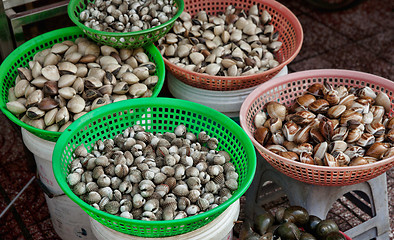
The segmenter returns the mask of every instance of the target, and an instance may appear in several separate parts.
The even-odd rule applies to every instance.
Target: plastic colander
[[[304,94],[309,86],[315,83],[322,83],[326,81],[334,86],[342,85],[348,87],[361,87],[368,86],[376,92],[382,91],[388,95],[391,101],[391,109],[388,115],[393,117],[394,113],[393,107],[394,105],[394,83],[387,79],[374,75],[355,71],[345,70],[324,69],[322,70],[312,70],[299,72],[276,78],[275,81],[270,81],[263,84],[253,91],[246,99],[241,107],[240,116],[240,122],[242,127],[251,139],[254,145],[265,159],[274,167],[279,171],[297,180],[311,184],[336,186],[351,185],[366,181],[376,177],[390,169],[394,164],[394,157],[389,158],[370,164],[358,166],[336,167],[332,167],[312,165],[290,160],[273,153],[264,147],[254,139],[254,133],[256,129],[254,125],[254,118],[257,113],[262,110],[265,103],[272,101],[276,101],[289,106],[294,103],[295,99]]]
[[[17,68],[22,67],[29,67],[28,63],[32,60],[34,55],[38,52],[51,47],[55,44],[68,40],[74,40],[79,37],[87,37],[78,27],[69,27],[52,31],[36,37],[23,44],[13,51],[3,62],[0,67],[0,84],[1,88],[0,107],[1,111],[13,122],[39,137],[51,141],[56,141],[62,132],[55,132],[39,129],[31,126],[21,121],[6,108],[6,104],[8,101],[8,92],[11,87],[15,86],[15,80],[18,74]],[[165,70],[163,59],[160,53],[155,46],[152,44],[145,47],[144,46],[145,52],[148,56],[150,60],[156,64],[156,74],[159,78],[158,82],[152,91],[152,97],[157,97],[164,84]]]
[[[79,16],[82,11],[86,9],[89,3],[94,3],[96,0],[70,0],[68,7],[68,14],[70,18],[78,27],[82,29],[84,33],[95,41],[99,43],[111,46],[118,48],[134,48],[144,46],[155,42],[167,33],[172,27],[175,21],[180,15],[183,11],[184,7],[184,3],[183,0],[175,0],[175,3],[178,9],[177,13],[168,21],[155,27],[148,29],[139,31],[129,32],[108,32],[96,30],[88,27],[83,24],[79,21]]]
[[[117,231],[136,236],[151,237],[161,237],[177,235],[189,232],[199,228],[213,220],[245,193],[253,179],[256,166],[256,157],[253,145],[243,129],[229,118],[218,111],[199,104],[182,100],[166,98],[144,98],[131,101],[118,102],[99,108],[95,111],[89,112],[70,125],[57,141],[53,155],[53,167],[55,178],[64,192],[68,196],[93,218],[104,225]],[[238,181],[238,188],[229,199],[215,208],[200,214],[182,219],[162,221],[147,221],[128,219],[113,215],[96,209],[83,201],[73,193],[67,183],[66,178],[69,172],[68,165],[74,158],[73,152],[79,144],[84,144],[89,152],[97,140],[101,139],[112,138],[133,124],[138,124],[145,127],[146,131],[163,133],[168,131],[173,132],[174,128],[180,124],[184,124],[190,132],[197,134],[201,131],[205,131],[209,135],[219,140],[218,149],[227,151],[231,156],[231,160],[239,176]]]
[[[230,4],[238,8],[248,10],[253,5],[258,5],[260,14],[265,10],[271,14],[272,18],[271,22],[274,26],[275,31],[279,31],[279,40],[283,43],[280,50],[274,55],[280,64],[276,67],[266,71],[256,74],[245,76],[227,77],[229,76],[212,76],[207,74],[203,74],[187,70],[170,62],[164,57],[166,69],[174,75],[178,79],[189,85],[199,88],[204,89],[220,91],[227,91],[248,88],[258,85],[270,79],[278,73],[283,67],[291,62],[297,55],[300,51],[303,39],[303,33],[301,24],[293,13],[287,8],[278,2],[271,0],[255,0],[251,1],[225,0],[185,0],[185,11],[189,13],[193,16],[200,11],[205,11],[210,15],[216,15],[221,12],[225,12],[225,10]]]

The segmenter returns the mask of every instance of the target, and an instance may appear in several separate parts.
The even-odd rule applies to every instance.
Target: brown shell
[[[289,152],[280,152],[279,155],[285,158],[295,161],[299,161],[299,157],[297,153],[288,151]]]
[[[366,156],[375,157],[373,158],[381,159],[384,154],[388,151],[388,146],[387,148],[386,144],[379,142],[375,142],[375,143],[371,145],[371,146],[367,151],[365,155]]]
[[[320,132],[325,139],[331,139],[333,135],[334,128],[333,124],[331,120],[325,117],[323,117],[319,124],[319,128]]]
[[[310,131],[310,137],[315,143],[319,143],[324,141],[326,140],[320,132],[319,129],[313,128]]]
[[[363,116],[361,113],[356,112],[353,110],[347,110],[343,112],[341,116],[340,123],[343,127],[344,126],[348,124],[359,124],[362,122]]]
[[[338,167],[339,165],[338,161],[330,154],[329,153],[325,153],[324,162],[325,165],[331,167]]]
[[[176,184],[176,179],[173,177],[169,177],[164,181],[164,185],[165,183],[171,190],[175,188]]]
[[[337,91],[333,90],[330,91],[326,94],[324,95],[324,99],[327,100],[328,103],[332,106],[338,104],[340,100],[340,96],[339,98]]]
[[[362,132],[359,128],[355,128],[355,129],[350,130],[346,139],[346,142],[351,143],[357,142],[361,137],[362,136]]]
[[[316,83],[312,85],[307,89],[307,93],[308,92],[313,95],[316,96],[322,96],[323,92],[322,94],[323,85],[319,83]]]
[[[303,152],[300,155],[300,162],[308,164],[315,165],[314,159],[313,159],[309,153]]]
[[[300,125],[305,125],[311,123],[314,118],[315,120],[316,115],[308,111],[300,111],[291,116],[291,120],[297,124]]]
[[[224,184],[225,180],[224,174],[222,173],[220,173],[220,174],[216,176],[213,180],[213,182],[214,182],[219,185],[220,185]]]
[[[358,166],[368,164],[368,161],[363,157],[356,157],[354,158],[350,161],[349,166]]]
[[[329,102],[327,100],[323,99],[319,99],[309,105],[308,109],[313,112],[318,113],[326,113],[329,108]]]
[[[306,94],[302,96],[297,98],[296,101],[300,106],[303,106],[307,108],[309,105],[315,101],[316,101],[316,97],[310,94]]]
[[[255,133],[254,136],[255,138],[260,144],[265,145],[270,137],[271,137],[271,133],[268,128],[264,127],[259,127],[261,128],[257,128]]]

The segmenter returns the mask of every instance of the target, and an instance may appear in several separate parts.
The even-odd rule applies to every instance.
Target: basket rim
[[[318,69],[316,70],[308,70],[299,72],[291,73],[287,75],[276,78],[275,81],[268,81],[257,88],[249,94],[243,103],[240,110],[240,122],[241,126],[249,137],[256,148],[265,154],[281,161],[289,165],[297,166],[301,168],[305,168],[315,170],[326,172],[344,172],[359,171],[367,169],[371,169],[371,167],[378,167],[390,163],[394,161],[394,156],[389,158],[380,160],[374,163],[359,166],[333,167],[313,165],[290,160],[272,152],[260,144],[254,137],[250,130],[248,129],[246,116],[248,111],[254,102],[260,97],[262,93],[266,92],[271,89],[287,83],[307,78],[328,77],[332,78],[339,77],[355,78],[359,77],[365,79],[366,82],[379,82],[379,85],[391,90],[394,91],[394,86],[393,82],[385,78],[371,74],[352,70],[338,69]]]
[[[295,35],[300,37],[296,38],[296,42],[295,44],[297,47],[292,55],[288,59],[281,63],[277,66],[273,68],[263,72],[255,74],[242,76],[215,76],[196,72],[185,69],[174,64],[170,62],[167,58],[163,56],[164,61],[166,66],[173,68],[180,72],[187,73],[187,74],[196,76],[200,78],[208,78],[219,81],[236,79],[246,81],[250,79],[250,78],[254,78],[273,73],[276,71],[280,71],[283,67],[290,63],[298,54],[301,49],[303,42],[304,35],[302,26],[297,17],[287,7],[280,3],[276,1],[264,0],[252,0],[257,3],[261,3],[268,6],[273,6],[279,11],[285,12],[287,17],[294,25]],[[225,0],[222,1],[226,2]]]
[[[252,182],[256,171],[256,156],[255,149],[250,139],[242,128],[227,116],[213,109],[200,104],[179,99],[157,97],[159,98],[148,98],[136,99],[132,102],[118,102],[114,103],[110,106],[108,105],[101,107],[101,111],[89,112],[72,123],[60,137],[55,146],[52,158],[52,166],[56,180],[66,195],[73,201],[86,211],[88,211],[96,215],[118,223],[133,224],[143,224],[148,227],[157,226],[158,224],[170,226],[186,224],[203,220],[213,214],[222,212],[244,194]],[[98,210],[86,203],[72,192],[65,179],[61,177],[62,174],[60,164],[60,159],[63,151],[67,143],[71,138],[75,132],[79,131],[84,126],[93,119],[97,119],[118,111],[122,111],[129,107],[140,107],[138,106],[168,107],[181,106],[190,110],[195,113],[201,114],[214,120],[219,120],[222,125],[233,132],[236,136],[242,136],[239,138],[244,146],[248,158],[247,163],[250,170],[250,177],[245,180],[245,184],[241,191],[234,193],[230,199],[213,209],[200,214],[182,219],[153,221],[147,221],[124,218]]]
[[[77,34],[82,34],[88,37],[81,29],[75,26],[70,27],[62,28],[51,31],[38,36],[24,43],[17,48],[12,52],[7,57],[0,66],[0,84],[3,85],[5,77],[6,72],[15,62],[18,56],[26,52],[26,49],[31,49],[37,45],[37,41],[41,42],[46,40],[53,35],[64,36],[62,37]],[[57,138],[63,133],[61,132],[47,131],[47,130],[36,128],[23,122],[13,114],[7,109],[6,104],[8,100],[5,103],[1,97],[0,99],[0,109],[10,120],[16,124],[34,134],[38,133],[36,134],[51,136]],[[162,57],[155,59],[157,68],[162,68],[164,73],[162,76],[158,76],[159,78],[158,82],[156,86],[158,90],[152,93],[153,98],[158,96],[164,84],[165,76],[165,67],[164,62]],[[154,53],[158,56],[162,56],[159,51],[153,44],[149,44],[143,47],[145,50]],[[134,100],[136,99],[130,99],[124,101]],[[46,47],[42,49],[50,48]]]
[[[166,22],[155,27],[143,30],[131,32],[109,32],[97,30],[93,29],[82,24],[76,16],[74,16],[73,12],[77,5],[81,0],[70,0],[70,1],[67,8],[68,15],[72,22],[78,26],[81,30],[93,33],[99,35],[103,35],[115,37],[125,37],[136,36],[144,34],[148,34],[156,31],[170,25],[180,16],[184,9],[184,1],[182,0],[175,0],[176,4],[177,2],[178,9],[177,13],[170,19]]]

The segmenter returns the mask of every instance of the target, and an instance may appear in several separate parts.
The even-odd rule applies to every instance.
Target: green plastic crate
[[[55,44],[67,40],[74,40],[79,37],[87,37],[78,27],[68,27],[46,33],[32,39],[23,44],[13,51],[3,62],[0,67],[0,81],[1,87],[0,108],[3,113],[13,122],[39,137],[54,142],[58,139],[62,132],[55,132],[43,130],[33,127],[21,121],[5,107],[8,100],[8,92],[11,87],[15,86],[15,80],[18,74],[17,68],[22,67],[28,67],[28,63],[32,60],[34,55],[38,52],[51,47]],[[165,77],[165,68],[163,59],[158,49],[152,44],[144,47],[146,53],[151,61],[156,64],[156,74],[159,78],[158,82],[152,91],[152,97],[157,97],[163,86]],[[126,100],[128,101],[132,101],[136,99]]]
[[[146,98],[127,102],[120,102],[114,103],[110,106],[105,106],[86,114],[69,126],[56,143],[52,159],[55,178],[64,192],[69,197],[93,218],[102,224],[117,231],[132,235],[146,237],[162,237],[183,234],[197,229],[209,223],[219,215],[246,192],[254,177],[256,165],[256,153],[251,141],[241,127],[228,117],[215,110],[199,104],[183,100],[164,98]],[[96,209],[83,201],[73,193],[67,183],[66,177],[69,172],[68,165],[74,158],[73,152],[79,145],[84,144],[87,149],[91,151],[96,141],[114,137],[128,127],[137,124],[144,126],[147,131],[156,133],[173,132],[174,128],[180,124],[184,124],[190,132],[197,134],[201,131],[205,131],[209,136],[219,139],[218,150],[226,150],[231,156],[231,161],[234,165],[239,176],[238,183],[239,187],[230,199],[217,207],[201,214],[177,220],[155,221],[146,221],[122,218]]]
[[[100,43],[119,48],[134,48],[144,46],[155,42],[168,33],[173,26],[177,18],[180,16],[184,9],[184,4],[183,0],[175,0],[175,3],[178,8],[177,13],[168,21],[155,27],[148,29],[139,31],[129,32],[108,32],[96,30],[88,27],[79,21],[79,16],[82,11],[86,9],[89,3],[94,3],[96,0],[70,0],[68,7],[68,14],[71,20],[87,35],[95,41]]]

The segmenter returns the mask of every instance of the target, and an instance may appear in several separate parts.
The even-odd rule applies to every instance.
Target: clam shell
[[[284,105],[277,102],[269,102],[266,106],[267,111],[268,115],[272,118],[280,118],[282,121],[285,120],[285,117],[287,113],[287,110],[285,106]]]
[[[315,165],[314,159],[313,159],[309,153],[303,152],[300,155],[300,162],[308,164]]]
[[[26,114],[30,119],[35,120],[40,118],[44,116],[45,114],[45,112],[41,110],[37,107],[31,107],[26,110]]]
[[[140,79],[133,73],[129,72],[126,72],[122,75],[121,80],[121,81],[126,82],[128,84],[133,84],[138,83]],[[138,73],[138,70],[137,71]]]
[[[49,53],[45,58],[44,60],[43,67],[45,67],[51,65],[57,65],[59,61],[62,58],[58,55],[53,53]]]
[[[325,153],[324,162],[325,165],[331,167],[339,167],[339,165],[338,160],[334,158],[331,154],[327,153]]]
[[[149,69],[146,67],[138,67],[133,70],[133,74],[138,77],[138,79],[142,81],[146,79],[150,76],[149,73]]]
[[[58,54],[62,54],[66,52],[68,50],[69,46],[63,43],[57,43],[53,45],[50,51],[53,53]]]
[[[77,74],[77,71],[78,69],[76,65],[70,62],[60,62],[58,65],[58,69],[60,74],[62,75],[69,74],[73,75]]]
[[[44,117],[44,122],[46,126],[49,126],[55,123],[55,118],[58,111],[58,110],[59,109],[55,108],[51,110],[46,113]]]
[[[67,100],[72,98],[74,98],[72,97],[76,95],[76,90],[74,88],[68,87],[63,87],[65,88],[60,88],[58,91],[59,95],[65,99],[67,99]]]
[[[43,92],[40,90],[35,90],[35,91],[28,95],[27,99],[26,100],[26,107],[31,107],[31,106],[39,104],[42,100],[43,98]]]
[[[358,166],[368,164],[368,161],[363,157],[356,157],[354,158],[350,161],[349,166]]]
[[[75,81],[77,77],[76,75],[72,75],[66,74],[68,75],[62,75],[59,80],[58,83],[58,87],[60,88],[67,87],[71,87]]]
[[[56,123],[60,126],[66,123],[67,121],[68,123],[69,117],[69,113],[67,108],[66,107],[62,107],[57,113],[55,119]]]
[[[296,101],[300,106],[304,106],[304,107],[308,108],[309,105],[315,101],[316,101],[316,100],[315,96],[314,96],[310,94],[306,94],[302,96],[297,98]]]
[[[18,115],[22,113],[26,112],[26,110],[25,106],[21,103],[17,101],[10,101],[12,102],[7,102],[6,105],[8,110],[13,113],[13,114]]]
[[[342,114],[343,113],[345,112],[346,108],[346,106],[344,105],[334,105],[336,106],[332,106],[327,112],[327,116],[331,118],[339,118]]]
[[[42,110],[47,111],[51,110],[57,107],[58,106],[58,102],[51,98],[45,98],[43,99],[39,102],[37,106],[38,106],[38,108]]]
[[[37,87],[43,88],[43,87],[45,83],[45,82],[49,81],[45,78],[46,77],[40,76],[36,78],[31,81],[31,84]]]
[[[205,58],[202,54],[197,52],[194,52],[189,55],[189,56],[192,62],[196,65],[200,64]]]
[[[79,113],[83,111],[85,107],[85,103],[86,104],[84,99],[78,95],[75,95],[75,96],[71,98],[67,104],[67,107],[70,112],[75,113]]]
[[[51,81],[58,81],[60,79],[60,75],[58,69],[55,65],[49,65],[43,68],[42,69],[42,75],[47,79]]]
[[[299,157],[297,153],[289,151],[285,152],[279,152],[279,155],[283,157],[294,161],[298,161],[299,159]]]
[[[143,95],[148,89],[146,85],[141,83],[138,83],[131,85],[129,89],[129,93],[132,97],[137,98]]]
[[[375,143],[371,145],[367,151],[366,150],[365,156],[373,157],[377,159],[381,159],[388,150],[388,148],[384,143],[376,142]]]
[[[34,63],[31,69],[31,74],[34,79],[40,76],[41,74],[42,67],[40,63],[38,61],[34,61]]]
[[[29,86],[29,82],[26,80],[21,80],[17,83],[16,84],[14,88],[14,93],[16,98],[19,98],[25,95],[25,92],[26,90]]]
[[[386,112],[389,112],[391,108],[391,102],[387,94],[383,92],[379,92],[376,98],[375,99],[375,104],[378,105],[383,106]]]
[[[64,60],[75,64],[81,59],[83,55],[81,53],[77,52],[71,52],[73,53],[65,54],[64,57],[65,55]]]

